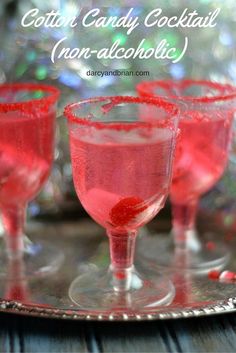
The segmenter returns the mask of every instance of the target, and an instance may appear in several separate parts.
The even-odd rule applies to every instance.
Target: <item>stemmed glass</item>
[[[4,237],[5,243],[0,248],[0,275],[6,275],[9,261],[21,257],[24,262],[24,276],[41,275],[56,270],[64,257],[58,249],[45,241],[33,243],[24,235],[23,230],[27,203],[35,197],[46,181],[49,175],[53,160],[54,152],[54,140],[56,109],[59,92],[55,87],[44,85],[28,83],[0,84],[0,211],[5,231]]]
[[[197,272],[205,272],[212,268],[221,268],[226,264],[229,258],[229,252],[223,243],[218,243],[214,240],[209,242],[202,242],[197,233],[195,225],[197,208],[200,196],[212,188],[222,175],[227,164],[229,147],[231,138],[233,116],[235,111],[236,93],[234,87],[207,81],[186,80],[178,81],[167,80],[165,81],[158,81],[142,82],[137,85],[137,91],[141,97],[154,97],[158,95],[178,104],[181,112],[180,119],[180,135],[177,145],[173,173],[173,179],[170,194],[172,209],[172,232],[174,239],[171,246],[163,249],[163,256],[158,259],[158,252],[160,248],[158,239],[153,240],[152,244],[143,240],[143,246],[142,251],[150,258],[157,257],[159,264],[177,268],[183,268],[181,260],[177,262],[172,259],[185,257],[185,268]]]
[[[153,268],[143,265],[136,270],[133,264],[136,237],[138,229],[152,219],[163,206],[168,193],[172,169],[172,162],[176,139],[178,112],[176,106],[159,99],[140,98],[121,96],[112,97],[96,97],[69,105],[65,109],[65,115],[68,119],[73,177],[76,192],[83,206],[95,221],[105,228],[109,239],[111,263],[109,269],[94,269],[76,278],[70,286],[69,293],[71,300],[85,310],[114,311],[120,311],[138,309],[152,310],[156,306],[170,303],[174,295],[174,288],[170,281],[158,274]],[[150,121],[145,121],[148,114]]]

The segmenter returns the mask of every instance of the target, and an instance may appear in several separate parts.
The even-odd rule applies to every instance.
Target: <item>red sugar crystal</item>
[[[214,242],[210,241],[208,242],[207,242],[206,246],[208,250],[214,250],[216,246]]]
[[[115,273],[115,277],[120,280],[124,280],[126,277],[126,275],[124,271],[120,271]]]
[[[124,226],[126,225],[136,217],[136,216],[147,208],[147,207],[148,206],[143,204],[143,200],[138,197],[128,197],[121,200],[111,209],[110,214],[111,221],[114,226]]]
[[[216,270],[213,270],[208,273],[208,277],[213,280],[215,280],[219,279],[220,275],[220,271]]]

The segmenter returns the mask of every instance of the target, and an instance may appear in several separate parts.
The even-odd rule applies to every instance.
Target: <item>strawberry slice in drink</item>
[[[129,197],[122,199],[114,206],[113,207],[110,212],[110,216],[111,222],[113,226],[118,227],[126,226],[131,223],[129,222],[137,221],[137,217],[148,207],[144,204],[143,200],[138,197]]]

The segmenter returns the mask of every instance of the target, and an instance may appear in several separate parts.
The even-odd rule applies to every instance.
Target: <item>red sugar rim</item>
[[[18,110],[22,111],[26,111],[37,108],[45,108],[55,103],[60,95],[60,91],[55,87],[50,85],[33,83],[8,83],[0,85],[0,95],[2,91],[11,90],[14,92],[26,90],[31,91],[41,91],[48,94],[47,96],[40,98],[35,98],[27,100],[20,102],[7,102],[9,103],[0,102],[0,112],[5,112]],[[37,101],[37,107],[34,105]]]
[[[184,80],[167,80],[147,81],[143,81],[137,84],[136,87],[138,93],[144,96],[158,97],[160,96],[152,91],[157,87],[162,87],[160,88],[168,89],[174,86],[184,89],[193,84],[200,86],[206,86],[210,88],[216,89],[219,93],[213,97],[203,96],[182,96],[170,95],[166,96],[162,95],[159,97],[164,98],[168,98],[167,97],[175,99],[178,98],[184,102],[209,103],[219,101],[223,101],[232,99],[236,97],[236,87],[229,84],[222,84],[209,81],[205,80],[196,80],[186,79]]]
[[[154,97],[144,97],[120,96],[108,96],[106,97],[95,97],[67,105],[64,110],[64,114],[69,121],[77,123],[77,124],[89,126],[101,129],[130,130],[143,126],[144,127],[163,127],[163,121],[153,122],[144,122],[140,121],[136,122],[128,122],[124,123],[120,122],[113,122],[108,124],[104,121],[93,121],[89,119],[89,116],[78,116],[73,113],[73,109],[81,106],[86,103],[90,104],[105,101],[106,103],[100,108],[107,107],[109,108],[107,112],[104,109],[104,114],[109,112],[113,107],[122,103],[131,103],[148,104],[152,105],[157,106],[164,109],[171,117],[175,117],[180,112],[176,104],[170,103],[162,99]],[[168,117],[164,120],[168,122]]]

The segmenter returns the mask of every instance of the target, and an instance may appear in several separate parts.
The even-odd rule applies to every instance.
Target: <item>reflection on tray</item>
[[[97,311],[88,313],[71,302],[68,295],[68,290],[71,283],[80,273],[89,271],[97,266],[99,268],[108,266],[108,242],[101,228],[85,217],[77,222],[44,223],[30,223],[28,231],[32,239],[37,239],[37,235],[45,234],[52,242],[56,242],[58,247],[64,251],[66,260],[59,272],[44,277],[24,278],[24,265],[20,258],[8,262],[8,277],[0,279],[0,310],[17,313],[22,312],[29,315],[75,319],[116,320],[134,320],[168,318],[202,315],[234,310],[234,305],[228,300],[235,296],[235,284],[209,280],[207,276],[197,275],[177,271],[170,276],[176,287],[176,295],[174,301],[168,306],[162,307],[150,313],[141,312],[123,313],[112,312],[108,315],[104,315]],[[227,267],[236,270],[234,253]],[[181,254],[176,254],[176,261],[187,261]],[[151,225],[150,230],[155,231],[159,230],[155,221]]]

